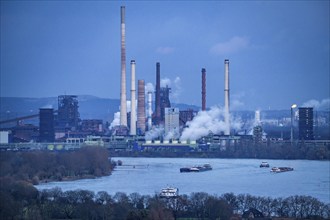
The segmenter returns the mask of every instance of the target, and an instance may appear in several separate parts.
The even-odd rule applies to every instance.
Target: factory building
[[[171,89],[167,86],[165,87],[161,87],[160,90],[160,109],[161,113],[160,117],[160,121],[163,125],[165,118],[165,108],[170,108],[171,106],[171,105],[169,97],[170,91]]]
[[[179,109],[177,108],[166,108],[164,109],[165,117],[165,124],[164,122],[165,128],[165,135],[166,135],[171,131],[178,131],[179,129]]]
[[[313,108],[309,107],[300,107],[299,110],[299,139],[302,140],[312,140],[314,139],[313,122],[314,122],[313,117]]]
[[[261,126],[259,125],[258,125],[254,127],[253,130],[253,137],[254,143],[255,145],[259,145],[262,144],[263,130]]]
[[[80,122],[80,115],[78,109],[78,107],[79,109],[77,96],[73,95],[60,95],[62,96],[58,96],[58,113],[56,122],[57,126],[56,126],[58,130],[77,130]]]
[[[52,108],[40,108],[39,111],[39,142],[54,142],[55,138],[54,121],[54,112]]]
[[[81,125],[81,131],[86,132],[93,134],[103,133],[103,121],[100,119],[83,119]]]
[[[179,112],[179,121],[180,127],[181,127],[185,126],[188,121],[192,121],[193,119],[197,114],[197,112],[192,109],[187,109],[189,110],[183,110]]]

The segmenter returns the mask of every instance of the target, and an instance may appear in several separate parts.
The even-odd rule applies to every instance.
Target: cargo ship
[[[271,172],[278,173],[290,171],[293,171],[294,169],[290,167],[273,167],[271,170]]]
[[[180,168],[180,172],[201,172],[205,171],[212,170],[212,168],[210,164],[205,164],[203,165],[196,166],[190,167],[188,167]]]

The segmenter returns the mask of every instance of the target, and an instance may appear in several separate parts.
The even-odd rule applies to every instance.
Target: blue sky
[[[224,59],[230,59],[230,83],[231,105],[233,109],[289,109],[294,102],[300,105],[310,100],[324,101],[329,99],[329,1],[159,1],[155,2],[131,1],[1,1],[1,96],[20,97],[42,97],[57,96],[63,94],[92,95],[104,98],[119,98],[120,88],[120,5],[126,5],[127,94],[129,99],[130,66],[128,62],[132,59],[136,60],[136,78],[155,84],[156,61],[161,63],[161,77],[170,82],[172,89],[171,101],[201,106],[201,69],[206,67],[207,107],[224,104]]]

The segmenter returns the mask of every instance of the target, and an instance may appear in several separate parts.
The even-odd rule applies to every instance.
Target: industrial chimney
[[[225,85],[224,87],[225,101],[224,119],[225,119],[226,128],[224,132],[225,135],[230,135],[230,122],[229,103],[230,99],[229,96],[229,60],[227,59],[226,58],[224,62],[225,66]]]
[[[148,94],[148,130],[151,130],[152,124],[152,92],[149,91]]]
[[[144,80],[138,80],[138,101],[137,118],[137,129],[138,129],[140,134],[144,134],[145,132],[145,119],[146,121],[145,112],[145,84]]]
[[[121,83],[120,102],[120,125],[127,126],[127,118],[126,99],[126,60],[125,41],[125,6],[121,6]]]
[[[156,64],[156,89],[155,106],[155,123],[158,124],[159,124],[161,116],[161,112],[160,95],[160,64],[158,61]]]
[[[205,111],[206,109],[206,72],[205,68],[202,68],[202,111]]]
[[[133,60],[131,60],[131,110],[130,131],[130,135],[136,135],[136,95],[135,78],[135,61]]]

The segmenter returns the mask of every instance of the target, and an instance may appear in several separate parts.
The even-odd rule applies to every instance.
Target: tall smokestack
[[[202,68],[202,111],[205,111],[206,109],[206,72],[205,68]]]
[[[149,90],[148,95],[148,130],[151,130],[152,124],[152,94]]]
[[[138,101],[137,118],[137,128],[140,132],[142,134],[146,133],[145,132],[145,111],[145,84],[144,80],[138,80]]]
[[[158,61],[156,64],[156,92],[155,109],[156,115],[155,120],[157,125],[160,121],[161,113],[160,94],[160,64]]]
[[[127,126],[127,118],[126,99],[126,59],[125,40],[125,6],[121,6],[121,83],[120,102],[120,125]]]
[[[229,104],[230,99],[229,94],[229,60],[227,59],[226,58],[224,62],[225,66],[225,84],[224,88],[225,100],[225,109],[224,116],[226,127],[226,129],[224,133],[226,135],[230,135],[230,122],[229,115],[230,117],[229,108],[230,102]]]
[[[133,60],[131,60],[131,112],[130,129],[130,135],[136,135],[136,95],[135,78],[135,61]]]

